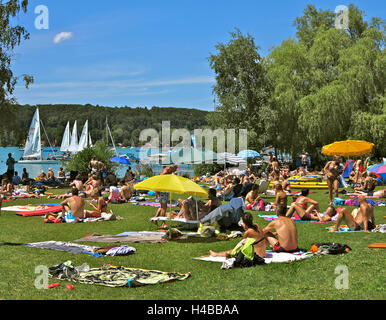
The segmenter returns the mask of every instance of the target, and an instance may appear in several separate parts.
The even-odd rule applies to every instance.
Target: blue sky
[[[216,53],[215,45],[220,42],[227,42],[230,38],[229,33],[237,26],[244,34],[249,33],[254,37],[262,55],[267,55],[271,47],[279,45],[282,41],[295,36],[295,29],[292,24],[296,17],[301,16],[307,4],[312,2],[317,8],[334,10],[338,5],[353,3],[366,13],[368,17],[379,16],[384,18],[386,5],[385,1],[363,0],[346,2],[338,0],[305,1],[301,0],[292,1],[278,0],[267,1],[249,0],[232,1],[224,0],[165,1],[153,0],[116,0],[112,1],[88,0],[30,0],[27,14],[20,13],[16,22],[25,26],[32,36],[14,51],[13,71],[16,75],[27,74],[34,75],[35,83],[27,91],[20,82],[15,91],[16,100],[22,104],[94,104],[110,106],[150,107],[154,105],[164,107],[185,107],[206,110],[214,110],[212,88],[215,76],[210,67],[207,59],[210,54]],[[34,12],[37,5],[45,5],[49,11],[49,30],[35,29],[35,19],[39,16]],[[55,36],[62,33],[69,35],[54,43]]]

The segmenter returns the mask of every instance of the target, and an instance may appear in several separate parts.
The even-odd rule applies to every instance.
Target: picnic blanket
[[[329,221],[325,221],[309,220],[302,220],[299,218],[293,217],[290,219],[294,220],[295,223],[325,223]],[[258,217],[263,218],[267,221],[271,221],[279,219],[277,215],[269,215],[259,214]]]
[[[123,243],[127,242],[142,243],[162,243],[167,241],[166,236],[166,232],[164,231],[159,232],[151,231],[134,231],[132,232],[125,232],[115,235],[102,235],[96,234],[88,235],[80,239],[73,241],[76,242],[92,242],[115,243]],[[177,239],[186,239],[192,237],[200,237],[200,233],[194,232],[196,233],[184,233]]]
[[[94,246],[83,245],[70,242],[56,241],[46,241],[42,242],[30,243],[24,244],[29,247],[33,247],[43,249],[47,249],[67,252],[72,254],[76,254],[85,253],[91,256],[96,257],[100,257],[106,255],[111,256],[122,255],[126,255],[131,254],[136,252],[135,248],[127,246],[113,246],[106,248]]]
[[[275,263],[288,263],[301,260],[312,257],[314,255],[310,252],[301,251],[293,253],[287,253],[283,252],[281,253],[277,253],[273,251],[266,250],[266,256],[264,260],[266,264]],[[196,257],[192,259],[202,261],[216,262],[223,263],[222,268],[227,268],[231,267],[233,262],[234,262],[234,258],[228,259],[224,257],[214,257],[207,255],[206,256]]]
[[[76,242],[94,242],[113,243],[134,242],[155,243],[159,243],[167,241],[163,237],[165,236],[165,232],[151,232],[143,231],[141,232],[127,232],[115,235],[104,235],[94,234],[88,235],[80,239],[73,241]]]
[[[53,278],[87,284],[91,284],[110,287],[135,287],[147,285],[151,285],[174,281],[181,281],[190,277],[191,273],[184,273],[168,272],[120,266],[107,265],[97,268],[92,268],[87,271],[82,271],[78,272],[72,262],[67,262],[49,268],[49,276]]]

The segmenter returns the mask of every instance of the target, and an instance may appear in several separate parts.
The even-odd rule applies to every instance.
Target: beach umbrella
[[[189,179],[176,175],[170,174],[172,175],[162,175],[154,176],[134,185],[134,189],[141,190],[146,190],[181,194],[195,195],[199,195],[205,197],[207,196],[207,191],[194,182]],[[197,199],[196,201],[196,206],[197,220],[198,218],[198,214]]]
[[[253,150],[244,150],[240,151],[237,155],[238,157],[245,158],[253,158],[260,157],[260,155],[257,151]]]
[[[360,140],[348,140],[344,141],[339,141],[322,147],[322,153],[330,156],[336,155],[341,156],[358,156],[370,153],[373,150],[374,144],[366,141]]]
[[[367,169],[368,172],[372,172],[374,173],[382,179],[384,184],[386,181],[386,164],[380,163],[382,164],[376,164],[372,166]]]
[[[109,161],[113,162],[126,165],[131,165],[131,163],[127,158],[120,156],[116,156],[109,159],[111,160]]]
[[[187,178],[176,175],[170,174],[172,175],[160,175],[151,177],[135,185],[134,184],[134,189],[141,190],[153,190],[159,192],[165,192],[181,194],[198,195],[206,197],[207,195],[207,191],[194,182]]]

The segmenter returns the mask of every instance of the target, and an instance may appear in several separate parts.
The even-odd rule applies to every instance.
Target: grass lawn
[[[386,299],[385,281],[386,249],[369,249],[367,245],[377,242],[386,242],[386,235],[379,233],[345,233],[329,234],[325,228],[332,224],[298,223],[299,247],[310,249],[312,242],[336,242],[349,245],[352,249],[348,254],[320,256],[287,264],[272,264],[243,269],[220,270],[220,263],[193,261],[192,257],[208,254],[209,250],[221,251],[231,249],[240,239],[221,241],[210,239],[194,239],[156,244],[142,243],[128,244],[138,249],[134,255],[119,257],[91,257],[85,254],[74,255],[64,252],[18,246],[0,246],[0,300],[36,299],[117,300],[121,299],[152,300],[174,299],[183,300],[217,299],[242,300],[301,299],[309,300],[318,299]],[[53,240],[62,241],[73,241],[91,233],[108,234],[116,234],[128,231],[137,231],[156,230],[155,226],[150,224],[149,220],[154,214],[156,208],[124,204],[119,205],[109,205],[113,212],[125,219],[118,221],[71,224],[45,224],[41,217],[20,217],[10,212],[3,211],[0,217],[0,241],[23,243]],[[76,266],[87,262],[92,268],[107,264],[183,273],[192,272],[191,276],[187,280],[134,288],[116,288],[74,283],[75,289],[71,291],[64,288],[68,282],[50,279],[50,283],[61,282],[61,286],[50,290],[40,290],[35,288],[34,283],[36,277],[35,268],[41,264],[49,267],[70,259]],[[349,289],[336,289],[334,283],[339,274],[335,274],[335,268],[340,265],[348,266],[349,274]],[[319,201],[323,210],[328,206],[327,190],[312,190],[311,198]],[[3,203],[3,207],[7,206],[54,202],[46,199],[20,200]],[[386,207],[375,207],[375,217],[377,225],[385,223]],[[254,212],[254,221],[262,227],[269,223],[257,216],[258,212]],[[102,247],[101,243],[84,243]],[[53,192],[63,193],[64,189]]]

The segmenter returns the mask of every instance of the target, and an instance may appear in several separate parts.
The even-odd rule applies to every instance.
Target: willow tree
[[[17,17],[20,11],[26,12],[27,10],[28,0],[10,0],[6,1],[0,0],[0,114],[3,114],[0,118],[0,125],[3,130],[8,130],[13,128],[15,116],[11,110],[10,106],[15,103],[14,90],[18,80],[22,79],[27,87],[33,81],[32,77],[24,74],[19,76],[14,74],[11,69],[12,55],[14,48],[20,45],[21,41],[29,39],[29,34],[23,26],[18,25],[14,25],[13,21],[15,17]]]
[[[296,19],[297,39],[288,39],[272,50],[269,56],[268,74],[274,87],[270,102],[271,109],[278,115],[275,125],[281,127],[276,143],[278,147],[295,154],[305,149],[317,157],[320,153],[321,147],[334,141],[348,139],[365,139],[375,143],[375,152],[379,155],[385,152],[385,115],[385,88],[386,62],[384,48],[384,23],[378,18],[373,18],[371,22],[364,22],[363,12],[351,4],[348,13],[348,29],[338,29],[333,25],[334,13],[327,11],[318,11],[310,4],[304,12],[304,16]]]

